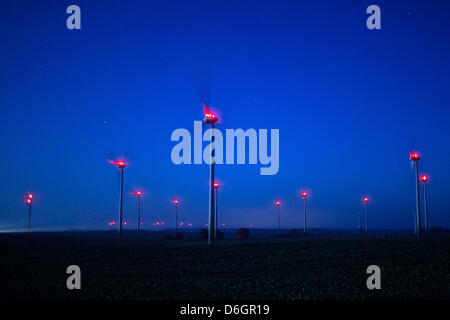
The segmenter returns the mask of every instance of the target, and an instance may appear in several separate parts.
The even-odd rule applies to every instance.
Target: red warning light
[[[410,152],[410,158],[413,162],[414,161],[420,160],[420,157],[418,153],[416,152]]]
[[[209,124],[213,124],[218,121],[216,114],[212,113],[204,103],[203,102],[204,116],[204,121]]]
[[[120,161],[113,161],[112,163],[116,165],[120,168],[124,168],[126,165],[124,161],[122,160],[118,160]]]

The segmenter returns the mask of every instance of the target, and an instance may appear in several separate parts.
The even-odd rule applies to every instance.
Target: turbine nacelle
[[[209,110],[207,106],[203,103],[204,114],[204,118],[203,121],[208,124],[213,124],[218,121],[218,119],[217,115]]]
[[[122,168],[126,167],[126,165],[125,161],[121,160],[117,161],[113,161],[110,163],[117,165],[118,168]]]
[[[216,115],[210,112],[206,112],[204,118],[204,122],[208,124],[213,124],[218,121],[218,119]]]
[[[411,161],[416,161],[420,160],[420,157],[418,153],[416,152],[410,152],[410,157]]]

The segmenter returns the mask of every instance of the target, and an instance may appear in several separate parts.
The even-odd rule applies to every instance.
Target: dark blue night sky
[[[180,219],[198,227],[208,222],[208,165],[174,165],[171,161],[171,132],[179,127],[193,131],[193,121],[202,119],[201,101],[206,99],[220,112],[222,120],[218,128],[280,129],[280,170],[276,176],[259,175],[260,165],[217,165],[216,174],[222,185],[219,196],[219,222],[230,226],[276,227],[275,199],[281,199],[281,225],[286,228],[301,228],[303,204],[298,194],[303,188],[311,192],[309,225],[318,228],[355,228],[363,194],[370,196],[370,228],[414,229],[414,178],[408,155],[413,148],[422,154],[421,169],[430,175],[429,210],[431,226],[450,227],[450,147],[450,40],[449,3],[442,1],[178,1],[32,1],[0,0],[0,151],[0,230],[20,229],[26,227],[26,207],[22,196],[28,192],[34,193],[33,224],[38,228],[66,228],[96,226],[118,218],[119,172],[107,161],[124,158],[130,163],[125,170],[125,220],[131,225],[135,223],[136,200],[129,192],[143,189],[142,214],[145,227],[162,220],[173,226],[174,212],[170,199],[180,199]],[[82,30],[76,31],[66,29],[66,7],[75,3],[81,7]],[[381,8],[382,30],[366,29],[366,7],[375,3]]]

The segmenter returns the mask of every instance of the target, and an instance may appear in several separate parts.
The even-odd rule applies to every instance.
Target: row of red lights
[[[302,197],[306,198],[307,197],[307,193],[305,192],[303,192],[301,193]],[[363,200],[366,204],[369,200],[369,198],[368,197],[364,197]],[[275,201],[275,205],[279,206],[282,203],[279,201]]]
[[[205,104],[203,104],[205,118],[205,122],[212,125],[218,120],[217,116],[213,113],[209,111]],[[117,161],[111,161],[111,163],[116,165],[122,169],[126,167],[126,163],[122,159]],[[410,157],[411,161],[416,161],[420,160],[420,155],[416,152],[410,152]],[[421,175],[420,180],[424,183],[428,182],[428,177],[425,175]],[[26,201],[30,206],[32,201],[32,194],[28,194]],[[363,196],[363,202],[367,205],[370,199],[366,196]],[[142,195],[142,191],[137,191],[132,193],[139,197]],[[301,192],[301,196],[306,200],[307,192]],[[175,205],[179,205],[179,200],[171,200]],[[219,183],[214,183],[213,187],[216,189],[219,187]],[[279,201],[275,201],[276,206],[280,206],[281,202]],[[108,224],[112,225],[116,225],[114,221],[113,221]],[[180,226],[184,225],[181,221]],[[164,225],[164,222],[160,223]],[[158,224],[160,222],[155,222]],[[190,223],[188,225],[192,226]],[[126,225],[126,221],[124,224]],[[253,225],[248,225],[251,226]]]
[[[304,191],[302,193],[301,191],[301,195],[304,199],[305,198],[308,196],[308,193]],[[281,203],[280,201],[275,201],[275,203],[278,207]]]
[[[154,226],[165,225],[165,222],[163,221],[157,221],[152,223]],[[182,221],[182,222],[179,223],[179,226],[182,226],[186,224],[188,227],[192,227],[193,225],[192,223],[188,222],[186,223]],[[107,225],[111,226],[115,226],[116,224],[116,222],[115,221],[111,221],[107,223],[109,224]],[[127,225],[127,222],[125,221],[124,220],[123,225]],[[139,224],[144,225],[144,223],[142,222]],[[222,224],[222,226],[225,226],[225,224]]]
[[[420,155],[416,152],[411,152],[410,154],[410,158],[412,161],[416,161],[420,160]],[[112,161],[112,163],[116,165],[120,168],[125,168],[126,164],[124,160],[121,160],[117,161]],[[33,196],[31,193],[27,195],[26,202],[29,204],[31,204]],[[428,176],[424,175],[423,174],[420,178],[420,180],[425,184],[428,180]],[[205,118],[215,118],[217,117],[213,114],[209,112],[205,113]],[[307,198],[308,193],[304,191],[300,193],[303,198]],[[142,195],[142,191],[137,191],[132,193],[136,195],[141,196]],[[368,197],[364,197],[363,199],[364,203],[368,203],[369,202],[369,198]],[[172,201],[175,205],[179,205],[179,200],[172,200]],[[218,183],[214,183],[214,188],[219,188],[219,184]],[[279,201],[275,201],[276,206],[277,205],[278,206],[282,203]],[[115,221],[111,223],[115,224]]]
[[[157,221],[152,223],[153,226],[162,226],[166,224],[166,222],[162,221]],[[183,221],[179,223],[180,226],[187,225],[188,227],[192,227],[194,225],[190,222],[185,223]],[[110,226],[114,226],[117,224],[116,221],[111,221],[106,223]],[[124,220],[123,225],[127,225],[128,223],[129,222],[125,221]],[[227,226],[226,225],[224,222],[220,225],[223,227]],[[139,224],[144,225],[144,221]],[[91,224],[91,222],[88,222],[88,224]],[[208,226],[208,224],[205,224],[205,226]],[[80,224],[81,224],[81,222],[77,223]]]
[[[33,196],[32,194],[28,194],[27,197],[26,202],[29,204],[31,204]],[[426,175],[422,175],[420,178],[421,181],[425,183],[426,182],[428,181],[428,177]],[[140,197],[142,195],[142,191],[137,191],[135,192],[132,193]],[[308,194],[306,193],[308,192],[302,192],[301,195],[302,197],[306,198]],[[179,203],[179,200],[172,200],[172,202],[176,205],[180,204]],[[363,200],[366,203],[368,203],[369,199],[368,197],[364,197]],[[220,187],[218,183],[214,183],[214,187],[216,188]],[[280,201],[276,201],[275,203],[278,207],[281,203]],[[119,161],[120,163],[125,163],[123,161]],[[126,165],[125,164],[122,166],[124,167]]]

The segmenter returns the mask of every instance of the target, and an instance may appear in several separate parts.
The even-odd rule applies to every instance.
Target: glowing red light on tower
[[[416,152],[411,152],[410,154],[410,158],[413,162],[414,161],[420,160],[420,157],[418,153]]]
[[[172,202],[176,205],[180,202],[177,200],[172,200]]]
[[[204,121],[209,124],[211,124],[217,122],[218,118],[217,119],[216,115],[208,112],[209,113],[205,113],[205,117]]]
[[[214,188],[218,188],[219,186],[219,184],[218,183],[214,183]]]
[[[33,195],[32,194],[28,194],[28,198],[31,199],[33,198]]]
[[[204,121],[209,124],[212,124],[218,121],[216,114],[215,114],[209,110],[207,106],[203,103],[204,115]]]
[[[307,192],[303,192],[300,194],[304,197],[306,197],[308,195]]]
[[[278,207],[281,203],[280,201],[276,201],[275,203]]]
[[[421,181],[425,183],[426,182],[428,181],[428,177],[426,175],[422,175],[420,178]]]
[[[141,191],[137,191],[133,193],[137,195],[137,196],[141,196],[142,194],[142,192]]]
[[[29,204],[31,204],[31,199],[26,199],[26,202]]]
[[[364,197],[363,200],[366,204],[368,203],[369,199],[368,197]]]
[[[124,168],[126,165],[124,161],[122,160],[118,160],[120,161],[113,161],[112,164],[114,164],[118,166],[120,168]]]

